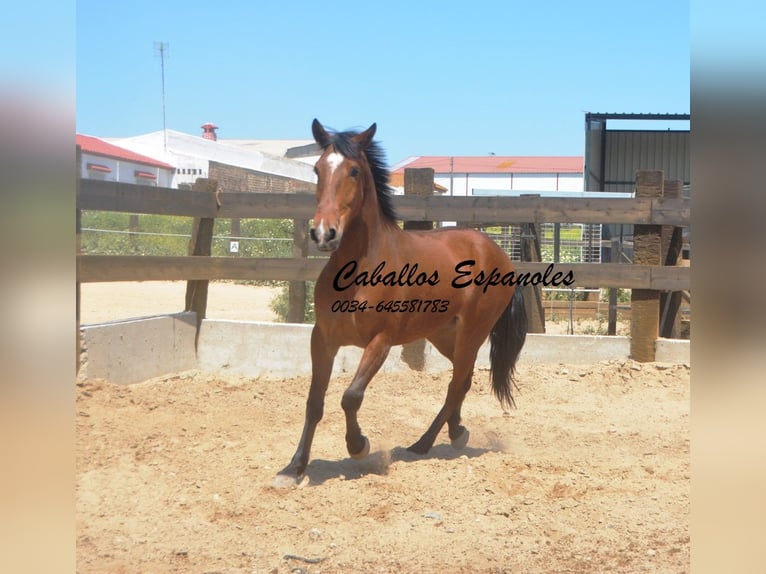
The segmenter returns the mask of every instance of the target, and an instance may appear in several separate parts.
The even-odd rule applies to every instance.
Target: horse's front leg
[[[312,332],[311,340],[312,376],[309,393],[306,404],[305,420],[303,429],[297,449],[290,463],[276,475],[274,485],[278,487],[285,487],[295,485],[304,473],[308,463],[312,444],[316,428],[323,416],[325,397],[338,347],[329,346],[320,330],[315,326]]]
[[[367,386],[371,380],[386,360],[391,347],[387,337],[378,334],[366,347],[352,382],[344,393],[342,398],[341,405],[346,415],[346,444],[349,455],[353,458],[364,458],[369,452],[370,447],[369,440],[361,432],[357,417],[358,411],[362,403]]]

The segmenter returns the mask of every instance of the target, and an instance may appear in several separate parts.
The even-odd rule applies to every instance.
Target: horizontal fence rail
[[[685,226],[690,224],[691,200],[663,198],[547,198],[532,196],[508,197],[440,197],[394,196],[394,207],[404,221],[458,221],[468,223],[556,223],[647,224]],[[281,194],[221,191],[215,194],[203,192],[82,179],[80,183],[78,209],[135,213],[215,218],[270,218],[311,219],[316,208],[316,198],[311,194]]]
[[[661,198],[546,198],[533,196],[494,197],[394,196],[394,204],[400,217],[407,221],[454,221],[467,224],[538,222],[575,223],[616,223],[685,226],[689,225],[691,204],[689,199]],[[277,218],[309,220],[313,216],[317,200],[312,194],[228,192],[220,188],[217,193],[175,189],[84,179],[79,181],[77,209],[206,218]],[[79,254],[77,258],[78,281],[84,282],[163,280],[212,280],[216,279],[305,281],[316,279],[327,259],[322,257],[284,258],[242,258],[238,257],[90,255]],[[555,272],[572,272],[575,279],[574,287],[611,287],[677,291],[690,289],[690,268],[675,266],[629,265],[611,263],[556,263]],[[551,263],[516,262],[519,273],[544,272]]]
[[[513,262],[516,269],[515,283],[555,288],[610,288],[609,333],[615,335],[617,288],[631,288],[631,357],[642,362],[654,360],[655,342],[660,333],[669,338],[678,332],[680,300],[690,289],[691,268],[681,257],[683,237],[682,228],[690,225],[691,200],[681,197],[680,181],[664,182],[662,171],[638,171],[634,198],[507,196],[432,196],[433,174],[421,194],[414,176],[406,196],[395,195],[392,201],[400,219],[406,222],[454,222],[457,226],[480,227],[517,224],[534,231],[522,231],[525,262]],[[187,281],[185,309],[197,312],[197,329],[206,315],[208,280],[274,280],[290,282],[288,321],[304,322],[306,281],[316,280],[328,259],[313,248],[306,230],[316,208],[316,197],[310,193],[264,193],[227,191],[211,179],[198,179],[192,191],[77,178],[77,245],[80,250],[82,210],[190,217],[195,219],[188,247],[190,255],[174,256],[77,254],[77,294],[78,364],[80,355],[80,283],[128,281]],[[538,224],[634,224],[633,263],[558,263],[542,262]],[[215,219],[285,219],[293,221],[292,257],[211,257]],[[540,316],[540,289],[533,289],[526,306],[529,317]],[[619,260],[620,247],[609,243],[613,261]],[[440,277],[440,281],[451,281],[462,276],[456,269],[454,277]],[[536,329],[544,333],[544,322],[538,319]],[[497,284],[486,286],[488,291],[503,288]],[[593,241],[596,248],[604,246],[599,237]]]
[[[244,258],[189,256],[128,256],[82,255],[77,257],[79,278],[82,283],[95,282],[160,280],[251,280],[255,278],[265,280],[311,281],[316,279],[326,262],[326,258],[293,259],[285,258]],[[630,265],[611,263],[594,264],[586,263],[545,263],[513,262],[518,274],[529,273],[545,273],[549,266],[553,265],[553,269],[549,276],[561,272],[563,276],[572,271],[575,281],[571,286],[590,287],[594,286],[678,291],[690,289],[690,267],[660,267],[648,265]],[[451,277],[442,279],[451,281]]]

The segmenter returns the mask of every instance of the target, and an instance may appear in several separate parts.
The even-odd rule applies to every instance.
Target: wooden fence
[[[205,309],[206,283],[192,283],[219,279],[307,281],[317,277],[325,262],[319,253],[303,246],[293,252],[302,254],[291,258],[210,257],[209,242],[214,218],[288,218],[305,223],[314,215],[315,197],[311,194],[282,194],[227,192],[209,180],[200,180],[192,191],[83,179],[77,181],[78,239],[80,210],[91,210],[195,217],[198,222],[193,239],[197,256],[179,256],[77,255],[78,302],[80,282],[168,280],[186,280],[191,283],[187,295],[187,308],[198,311],[201,320]],[[573,271],[576,285],[586,287],[630,288],[641,293],[641,301],[650,301],[648,313],[655,313],[649,321],[654,327],[638,326],[647,336],[632,333],[632,338],[651,339],[651,350],[633,350],[638,360],[652,360],[654,343],[657,336],[660,294],[690,290],[690,267],[664,264],[662,251],[668,248],[662,241],[663,230],[688,226],[690,221],[690,200],[677,197],[663,197],[662,172],[640,172],[637,177],[637,197],[633,199],[589,198],[396,196],[393,204],[403,221],[458,221],[465,225],[523,223],[619,223],[636,225],[637,236],[657,239],[635,244],[637,264],[599,263],[556,263],[556,271]],[[550,263],[522,262],[515,265],[520,272],[544,272]],[[204,286],[203,300],[194,305],[191,301],[200,286]],[[208,221],[207,232],[198,224]]]

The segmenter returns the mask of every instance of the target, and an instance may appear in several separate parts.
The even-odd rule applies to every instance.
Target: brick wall
[[[282,176],[270,174],[217,162],[209,161],[208,178],[217,180],[219,185],[224,191],[243,192],[276,193],[314,193],[316,188],[314,184]]]

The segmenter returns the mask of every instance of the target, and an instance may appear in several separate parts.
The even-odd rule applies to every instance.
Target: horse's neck
[[[381,213],[376,192],[373,186],[365,190],[364,201],[358,218],[353,221],[341,245],[342,256],[359,260],[366,258],[380,259],[381,254],[390,254],[390,246],[398,234],[404,233],[399,226],[385,219]]]

